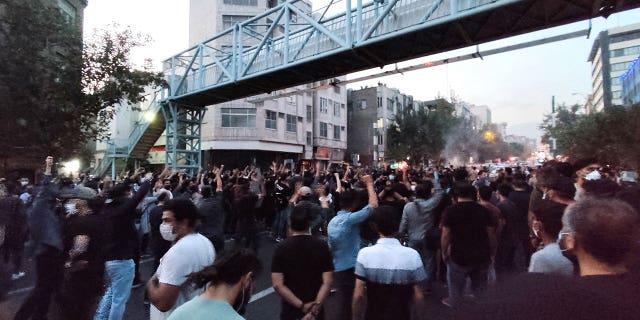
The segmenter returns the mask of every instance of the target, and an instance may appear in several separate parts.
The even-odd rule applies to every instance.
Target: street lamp
[[[489,142],[490,142],[494,141],[495,137],[495,134],[491,131],[485,131],[483,135],[484,139]]]

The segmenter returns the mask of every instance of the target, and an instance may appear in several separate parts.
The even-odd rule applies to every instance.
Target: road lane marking
[[[253,295],[249,302],[250,303],[254,302],[267,296],[275,292],[276,291],[272,288],[274,287],[270,287],[257,293]]]

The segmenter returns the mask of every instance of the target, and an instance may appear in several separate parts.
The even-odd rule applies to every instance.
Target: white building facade
[[[619,77],[626,72],[640,53],[640,24],[633,24],[627,26],[611,29],[601,32],[595,40],[589,56],[588,61],[592,63],[592,82],[593,92],[592,99],[593,111],[597,112],[610,107],[618,105],[623,105],[622,92],[622,79]]]
[[[347,94],[345,86],[330,86],[327,80],[285,90],[208,106],[204,118],[202,129],[203,164],[212,163],[231,163],[243,165],[260,163],[264,164],[279,159],[308,160],[315,159],[330,162],[341,162],[344,158],[347,141],[347,114],[346,110]],[[189,44],[192,46],[204,41],[238,23],[260,14],[278,4],[278,1],[258,0],[190,0]],[[232,38],[220,37],[215,43],[216,48],[223,51],[228,50],[232,47]],[[311,14],[311,2],[296,2],[297,7]],[[264,25],[272,22],[265,19]]]

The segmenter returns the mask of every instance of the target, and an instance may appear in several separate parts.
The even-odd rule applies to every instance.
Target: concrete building
[[[223,163],[243,165],[255,163],[267,164],[276,159],[292,159],[296,161],[315,159],[331,162],[339,162],[343,161],[347,143],[347,114],[346,110],[347,94],[345,86],[330,86],[326,89],[315,90],[312,88],[328,84],[324,81],[288,89],[284,91],[297,93],[283,95],[279,92],[241,99],[207,107],[202,129],[203,164],[214,163]],[[206,40],[238,23],[260,14],[280,3],[276,0],[190,0],[190,13],[189,44],[192,46]],[[221,36],[213,45],[219,50],[231,50],[233,38]],[[311,1],[295,3],[302,11],[311,14]],[[272,22],[265,18],[264,25]]]
[[[640,53],[640,24],[634,24],[626,26],[612,29],[601,32],[595,40],[587,61],[592,63],[593,110],[597,112],[615,105],[622,105],[622,81],[620,77],[631,65],[636,58]]]
[[[620,77],[622,84],[622,97],[624,107],[630,107],[637,104],[640,104],[640,54],[634,61],[624,74]]]
[[[474,123],[476,130],[480,130],[486,125],[492,123],[492,114],[491,110],[488,106],[484,105],[479,106],[477,105],[470,104],[469,107],[470,112],[473,114],[475,122]]]
[[[389,88],[380,82],[377,87],[369,87],[358,90],[349,90],[348,95],[348,121],[349,125],[348,144],[348,152],[353,162],[376,167],[385,163],[389,160],[386,156],[387,144],[387,130],[397,114],[402,112],[406,108],[414,108],[413,97],[402,93],[397,89]],[[429,108],[429,103],[419,103],[416,107]]]

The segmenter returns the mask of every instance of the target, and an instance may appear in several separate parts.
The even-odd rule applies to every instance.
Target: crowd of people
[[[132,289],[143,285],[139,269],[141,256],[149,255],[153,260],[154,275],[146,282],[145,300],[152,319],[241,319],[250,299],[256,274],[263,268],[256,254],[260,250],[258,236],[263,230],[277,244],[270,265],[273,290],[281,297],[281,319],[427,319],[429,311],[419,312],[427,299],[437,299],[451,310],[452,317],[464,319],[539,318],[637,318],[640,311],[634,300],[639,296],[640,220],[640,189],[635,171],[615,171],[591,158],[572,163],[549,161],[536,168],[507,167],[491,178],[483,167],[406,166],[378,169],[344,166],[325,168],[318,161],[314,167],[293,168],[273,162],[269,168],[250,167],[227,169],[223,166],[202,170],[193,176],[167,168],[157,175],[140,169],[114,177],[93,178],[88,175],[74,179],[57,177],[52,156],[46,158],[42,177],[36,185],[23,180],[4,180],[0,186],[0,242],[6,277],[0,283],[15,281],[24,276],[24,252],[34,252],[36,284],[13,319],[48,319],[57,314],[62,319],[122,319]],[[436,289],[444,283],[447,294],[441,298]]]

